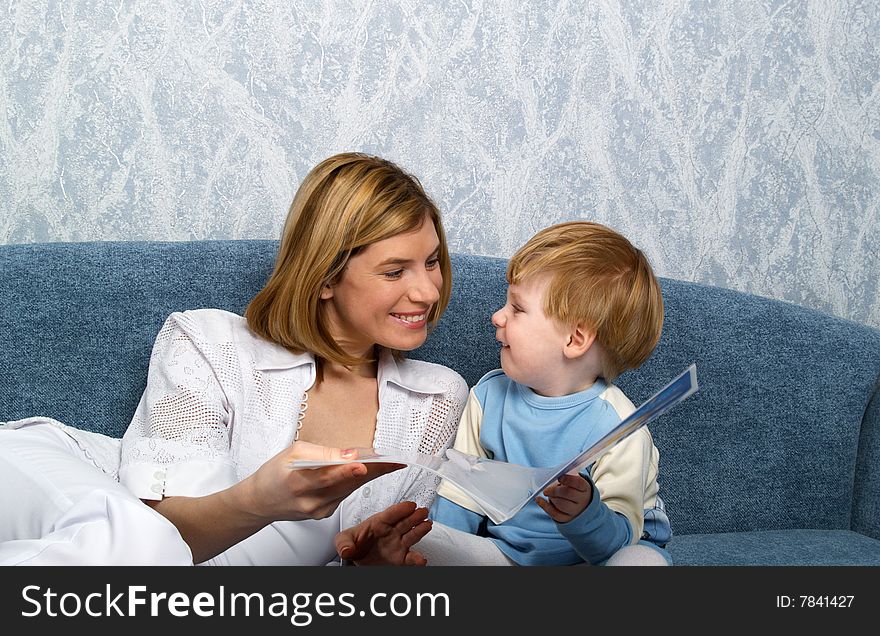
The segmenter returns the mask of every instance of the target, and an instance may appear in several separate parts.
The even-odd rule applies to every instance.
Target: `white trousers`
[[[33,423],[14,430],[0,426],[0,565],[193,565],[191,552],[174,525],[138,499],[120,484],[89,461],[75,441],[59,428],[48,423]]]
[[[429,566],[471,566],[475,565],[498,566],[513,566],[518,565],[503,553],[491,539],[470,534],[435,522],[430,532],[415,545],[413,549],[421,553],[427,560]],[[605,566],[665,566],[669,564],[659,551],[643,545],[630,545],[620,549],[605,562]]]

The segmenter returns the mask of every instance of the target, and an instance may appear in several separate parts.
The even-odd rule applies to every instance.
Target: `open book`
[[[698,390],[696,366],[694,363],[589,448],[555,467],[535,468],[468,455],[452,449],[446,450],[446,458],[414,452],[380,449],[360,449],[359,459],[351,461],[365,463],[396,463],[419,467],[434,473],[454,484],[474,500],[494,523],[499,524],[509,520],[525,505],[562,475],[590,465],[605,451]],[[294,469],[313,468],[327,464],[351,463],[347,461],[325,462],[307,461],[294,461],[289,466]]]

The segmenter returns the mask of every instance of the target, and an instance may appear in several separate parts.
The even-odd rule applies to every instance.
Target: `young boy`
[[[651,354],[660,337],[664,310],[660,287],[643,253],[618,233],[593,222],[567,222],[543,230],[526,243],[509,261],[507,303],[491,317],[501,349],[501,369],[488,373],[472,389],[456,436],[455,449],[473,455],[531,466],[554,466],[586,449],[633,411],[634,406],[612,382],[624,370],[640,366]],[[567,565],[571,564],[664,565],[671,562],[664,547],[672,533],[658,491],[658,453],[646,426],[617,444],[579,474],[565,475],[505,524],[494,525],[475,502],[449,482],[442,482],[431,511],[433,530],[414,547],[433,565]]]

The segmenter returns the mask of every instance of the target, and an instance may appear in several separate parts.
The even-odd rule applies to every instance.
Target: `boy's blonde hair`
[[[638,367],[647,360],[658,342],[662,331],[664,309],[660,286],[644,254],[620,234],[600,224],[582,220],[554,225],[539,232],[510,258],[506,275],[509,284],[518,284],[535,276],[549,274],[551,278],[544,299],[544,314],[567,326],[581,324],[596,333],[596,338],[604,350],[603,377],[610,382],[627,369]]]
[[[439,265],[443,279],[439,299],[428,315],[428,323],[435,324],[448,304],[451,291],[451,274],[448,250],[438,208],[427,195],[416,178],[406,173],[390,161],[360,153],[342,153],[324,160],[308,173],[295,196],[286,220],[274,270],[265,286],[251,301],[245,313],[249,327],[257,334],[296,352],[312,352],[316,358],[350,366],[364,362],[346,353],[331,336],[325,312],[321,310],[320,294],[323,287],[341,276],[350,258],[371,244],[404,233],[420,229],[426,218],[432,221],[440,242]]]

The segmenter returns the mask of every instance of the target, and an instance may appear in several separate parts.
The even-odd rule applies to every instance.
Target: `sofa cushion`
[[[795,564],[807,566],[852,565],[880,565],[880,541],[849,530],[816,530],[795,529],[767,531],[681,535],[674,537],[667,547],[675,565],[694,565],[709,566],[726,565],[737,566],[760,565],[786,565]]]

